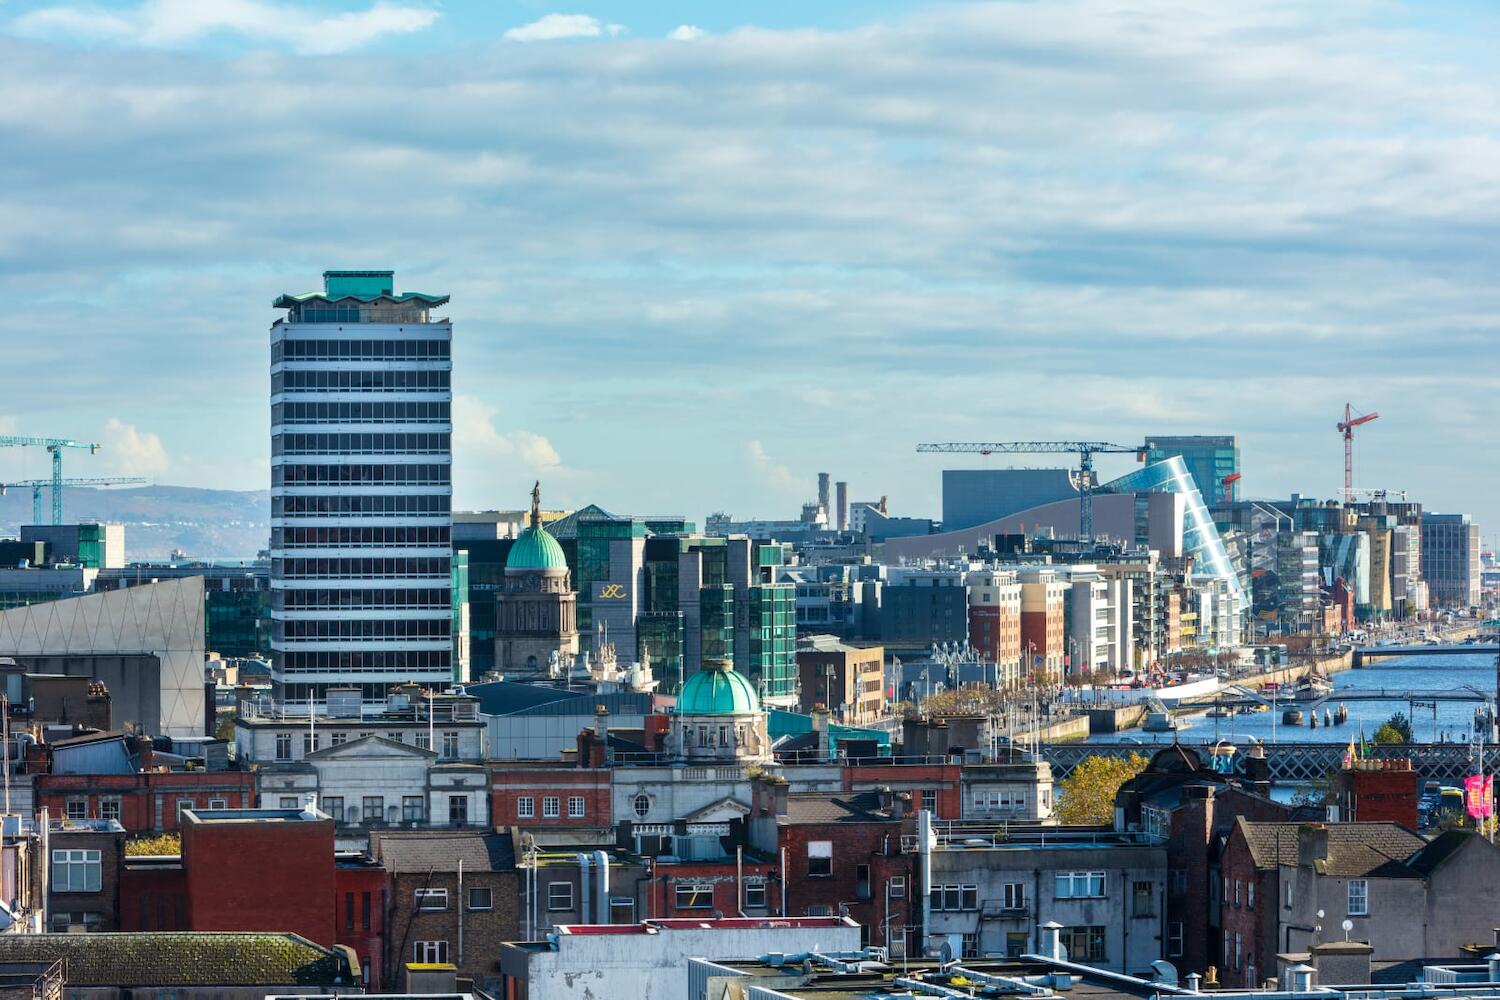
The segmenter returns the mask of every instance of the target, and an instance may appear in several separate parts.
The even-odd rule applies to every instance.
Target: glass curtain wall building
[[[288,312],[271,327],[271,552],[273,696],[280,702],[322,697],[329,687],[358,687],[366,700],[383,699],[389,686],[407,680],[439,688],[451,683],[454,656],[451,551],[451,323],[430,315],[448,296],[394,292],[392,271],[327,271],[323,292],[280,296],[273,305]]]
[[[1174,457],[1180,457],[1203,499],[1211,505],[1226,500],[1233,501],[1239,498],[1238,480],[1225,488],[1223,479],[1240,472],[1240,455],[1236,436],[1149,436],[1145,443],[1147,464],[1155,464]]]

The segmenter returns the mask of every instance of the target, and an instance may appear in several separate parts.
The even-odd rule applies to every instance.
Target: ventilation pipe
[[[929,810],[923,809],[918,813],[917,826],[921,888],[921,931],[926,952],[925,944],[930,935],[931,918],[932,866],[932,849],[933,845],[932,814]]]
[[[1064,953],[1061,938],[1063,926],[1055,921],[1051,921],[1041,926],[1041,954],[1046,958],[1056,961],[1065,961],[1067,957]]]
[[[1485,958],[1488,965],[1488,982],[1493,983],[1500,982],[1500,952],[1492,952]]]
[[[577,858],[579,869],[580,899],[579,911],[581,923],[588,923],[591,919],[591,902],[592,876],[591,872],[593,857],[587,853],[578,853]]]
[[[1315,969],[1306,964],[1300,963],[1287,969],[1288,987],[1292,993],[1303,993],[1312,992]]]
[[[1200,986],[1202,978],[1201,974],[1193,972],[1185,976],[1186,982],[1186,987],[1190,993],[1200,993]]]
[[[596,906],[596,923],[603,924],[610,924],[610,883],[609,858],[604,850],[596,850],[593,856],[598,875]]]

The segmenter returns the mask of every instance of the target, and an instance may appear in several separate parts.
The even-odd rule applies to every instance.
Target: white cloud
[[[100,457],[101,464],[117,474],[142,476],[150,478],[162,477],[171,465],[159,434],[139,430],[135,425],[126,423],[113,416],[105,424]]]
[[[667,36],[670,39],[682,41],[689,41],[702,37],[705,33],[701,28],[691,25],[683,24],[673,29]]]
[[[454,397],[452,409],[455,453],[463,452],[465,461],[484,463],[499,458],[511,459],[531,469],[555,467],[561,464],[560,456],[546,437],[529,431],[499,432],[494,423],[498,410],[472,397],[459,394]]]
[[[425,29],[436,21],[439,13],[431,8],[394,4],[381,0],[366,9],[322,16],[297,6],[254,0],[145,0],[132,9],[112,10],[94,6],[42,7],[19,17],[14,23],[16,33],[35,37],[90,40],[157,48],[181,48],[218,33],[234,34],[251,41],[279,43],[306,54],[328,54],[354,50],[386,35],[409,33]]]
[[[757,482],[786,497],[801,495],[807,493],[807,485],[794,477],[786,465],[776,462],[770,457],[759,439],[753,439],[746,443],[746,452],[752,475]]]
[[[573,38],[584,38],[620,35],[624,30],[623,26],[616,24],[603,24],[596,17],[580,14],[553,14],[545,15],[533,22],[505,31],[503,38],[521,42],[544,41]]]

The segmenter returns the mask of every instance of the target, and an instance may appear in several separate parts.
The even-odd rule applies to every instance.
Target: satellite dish
[[[1316,913],[1316,915],[1321,921],[1325,916],[1325,912],[1323,909],[1319,909]]]
[[[1345,933],[1345,940],[1349,941],[1349,935],[1352,930],[1354,925],[1352,920],[1346,918],[1342,923],[1342,927]]]

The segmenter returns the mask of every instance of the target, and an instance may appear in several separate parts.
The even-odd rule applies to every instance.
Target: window
[[[1003,884],[1001,900],[1003,908],[1007,910],[1020,910],[1025,909],[1025,884],[1021,882],[1013,882]]]
[[[1242,957],[1242,940],[1241,933],[1236,931],[1234,935],[1234,968],[1239,969],[1243,968]]]
[[[220,810],[229,808],[227,799],[221,798],[210,798],[207,804],[207,808],[213,810]]]
[[[1066,927],[1062,932],[1062,940],[1067,950],[1068,959],[1075,962],[1098,962],[1107,961],[1107,953],[1105,945],[1105,928],[1101,926]]]
[[[288,761],[292,759],[292,737],[290,733],[277,733],[275,740],[275,759],[278,761]]]
[[[65,805],[65,818],[71,820],[83,820],[88,818],[88,802],[86,797],[78,796],[72,796],[67,799]]]
[[[120,821],[122,814],[122,799],[118,796],[102,796],[99,801],[100,819]]]
[[[372,895],[370,891],[366,891],[361,893],[361,929],[368,932],[371,928],[372,900]]]
[[[445,964],[449,961],[448,942],[444,940],[436,941],[416,941],[413,945],[413,962],[420,964]]]
[[[1255,885],[1253,881],[1247,881],[1247,908],[1253,910],[1255,907]]]
[[[468,796],[463,794],[449,795],[448,800],[449,824],[455,826],[461,826],[466,824],[468,820]]]
[[[181,824],[184,811],[196,808],[195,800],[191,798],[179,798],[177,801],[177,814],[178,822]]]
[[[650,810],[651,801],[649,796],[645,793],[639,793],[634,797],[633,804],[633,811],[638,818],[643,818],[647,816]]]
[[[857,864],[855,868],[855,894],[857,899],[870,899],[870,864]]]
[[[922,790],[921,795],[922,804],[921,808],[930,812],[935,816],[937,811],[937,795],[936,790]]]
[[[585,800],[583,796],[569,796],[568,801],[568,814],[570,818],[582,818],[585,814]]]
[[[345,732],[335,732],[330,735],[330,745],[335,747],[343,745],[348,742],[349,733]]]
[[[1292,909],[1294,904],[1294,895],[1293,882],[1288,880],[1285,887],[1285,900],[1284,905],[1286,909]]]
[[[364,818],[367,824],[382,823],[385,816],[384,801],[383,796],[365,796],[362,800],[362,806]]]
[[[80,930],[84,932],[96,932],[100,930],[103,918],[99,912],[73,912],[71,913],[53,913],[52,918],[52,931],[59,933],[65,933],[76,930]]]
[[[930,902],[932,910],[949,912],[970,911],[978,909],[978,885],[953,885],[936,885],[932,887]]]
[[[441,756],[445,759],[451,760],[459,758],[459,733],[455,731],[447,731],[442,734],[442,752]]]
[[[962,957],[967,958],[975,958],[979,957],[979,937],[978,933],[972,932],[964,932],[961,937]]]
[[[352,892],[345,892],[345,928],[346,932],[353,932],[355,925],[355,894]]]
[[[675,885],[675,905],[677,909],[711,909],[713,905],[713,883],[687,880],[679,880]]]
[[[336,823],[342,823],[344,814],[344,799],[340,796],[324,796],[322,800],[322,808],[324,812],[328,813]]]
[[[1172,869],[1170,873],[1170,879],[1171,891],[1173,895],[1184,895],[1187,891],[1187,873],[1186,869]]]
[[[1369,914],[1368,897],[1368,881],[1363,879],[1349,880],[1348,887],[1348,916],[1365,916]]]
[[[284,809],[291,809],[293,810],[300,809],[300,802],[298,798],[294,796],[280,796],[278,800],[279,808]]]
[[[569,882],[550,882],[547,889],[547,907],[549,911],[570,911],[573,907],[573,885]]]
[[[1154,884],[1148,881],[1133,881],[1132,886],[1132,917],[1143,917],[1152,916],[1154,912]]]
[[[1164,840],[1169,837],[1171,830],[1171,811],[1158,807],[1146,805],[1141,808],[1142,828],[1145,833],[1155,839]]]
[[[1237,878],[1234,882],[1234,905],[1238,908],[1241,904],[1241,893],[1242,881]]]
[[[471,887],[468,891],[468,909],[472,911],[486,911],[493,909],[492,889],[488,887]]]
[[[744,900],[743,906],[747,909],[764,909],[767,904],[767,887],[765,882],[745,883],[743,888]]]
[[[1057,899],[1101,898],[1105,896],[1105,876],[1103,872],[1058,872],[1055,877],[1055,895]]]
[[[1168,922],[1167,953],[1169,957],[1182,957],[1184,948],[1184,924],[1180,921]]]
[[[636,922],[635,913],[635,899],[628,897],[613,897],[610,901],[610,923],[615,924],[630,924]]]
[[[517,799],[517,816],[520,818],[533,818],[535,814],[534,810],[535,806],[533,797],[529,796],[519,796]]]
[[[890,898],[905,898],[906,892],[906,877],[903,875],[891,876],[888,883],[888,893]]]
[[[832,841],[813,841],[808,843],[808,877],[831,877],[833,873],[832,868]]]
[[[320,734],[313,732],[307,732],[303,734],[303,753],[306,755],[314,752],[319,748]]]
[[[424,797],[419,796],[402,796],[402,817],[404,822],[413,823],[420,823],[424,820],[425,806]]]
[[[542,801],[544,818],[558,818],[560,815],[560,798],[557,796],[544,796]]]
[[[424,732],[415,735],[415,745],[418,749],[427,750],[431,749],[429,736]]]
[[[448,892],[446,888],[420,888],[415,890],[414,900],[416,909],[423,912],[442,911],[448,909]]]
[[[101,864],[101,852],[97,850],[70,849],[70,850],[52,850],[52,892],[100,892]]]

